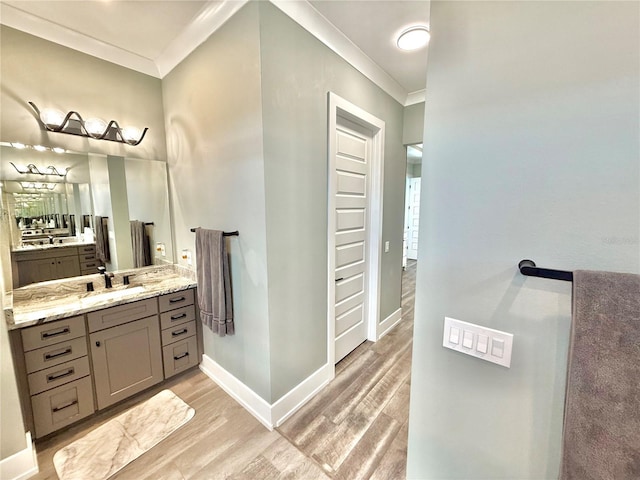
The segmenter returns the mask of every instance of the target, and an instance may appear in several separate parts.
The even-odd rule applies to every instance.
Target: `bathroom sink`
[[[116,290],[103,293],[91,294],[81,299],[80,298],[80,303],[86,305],[91,305],[114,300],[119,300],[124,298],[131,297],[144,292],[145,288],[142,286],[138,286],[120,290]]]

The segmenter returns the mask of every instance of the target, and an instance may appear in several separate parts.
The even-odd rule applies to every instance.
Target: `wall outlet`
[[[385,241],[384,248],[385,253],[388,253],[390,249],[390,243],[389,241]]]
[[[160,242],[159,242],[157,243],[156,244],[156,251],[163,257],[167,256],[166,255],[166,253],[165,244]]]
[[[190,250],[186,249],[184,250],[182,250],[182,258],[188,265],[192,265],[192,255]]]
[[[508,333],[488,328],[451,318],[445,317],[443,337],[443,347],[451,349],[464,354],[476,357],[505,367],[510,368],[511,357],[513,341],[513,334]]]

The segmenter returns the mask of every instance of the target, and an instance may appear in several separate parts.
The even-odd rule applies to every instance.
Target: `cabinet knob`
[[[101,342],[100,341],[96,341],[95,343],[96,347],[100,347],[101,346]]]

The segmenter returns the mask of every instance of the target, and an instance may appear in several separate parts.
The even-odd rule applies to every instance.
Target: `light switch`
[[[463,334],[463,341],[462,345],[466,348],[471,349],[473,345],[473,332],[464,329]]]
[[[510,369],[514,337],[513,334],[497,330],[448,317],[445,317],[442,340],[442,346],[460,353],[466,355],[485,361],[497,364]]]
[[[505,343],[504,340],[494,338],[492,341],[492,349],[491,354],[496,357],[501,358],[503,357],[504,353],[504,347]]]
[[[390,249],[390,243],[389,241],[385,241],[385,245],[384,249],[385,253],[388,253]]]
[[[460,329],[456,327],[451,327],[450,329],[449,342],[455,344],[459,344]]]
[[[476,350],[481,353],[486,354],[488,350],[488,337],[487,335],[479,334],[477,343]]]

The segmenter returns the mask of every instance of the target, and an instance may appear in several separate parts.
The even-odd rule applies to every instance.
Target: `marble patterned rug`
[[[108,478],[168,436],[191,419],[196,412],[170,390],[163,390],[152,398],[126,411],[55,453],[53,460],[56,471],[61,480],[99,480]]]

